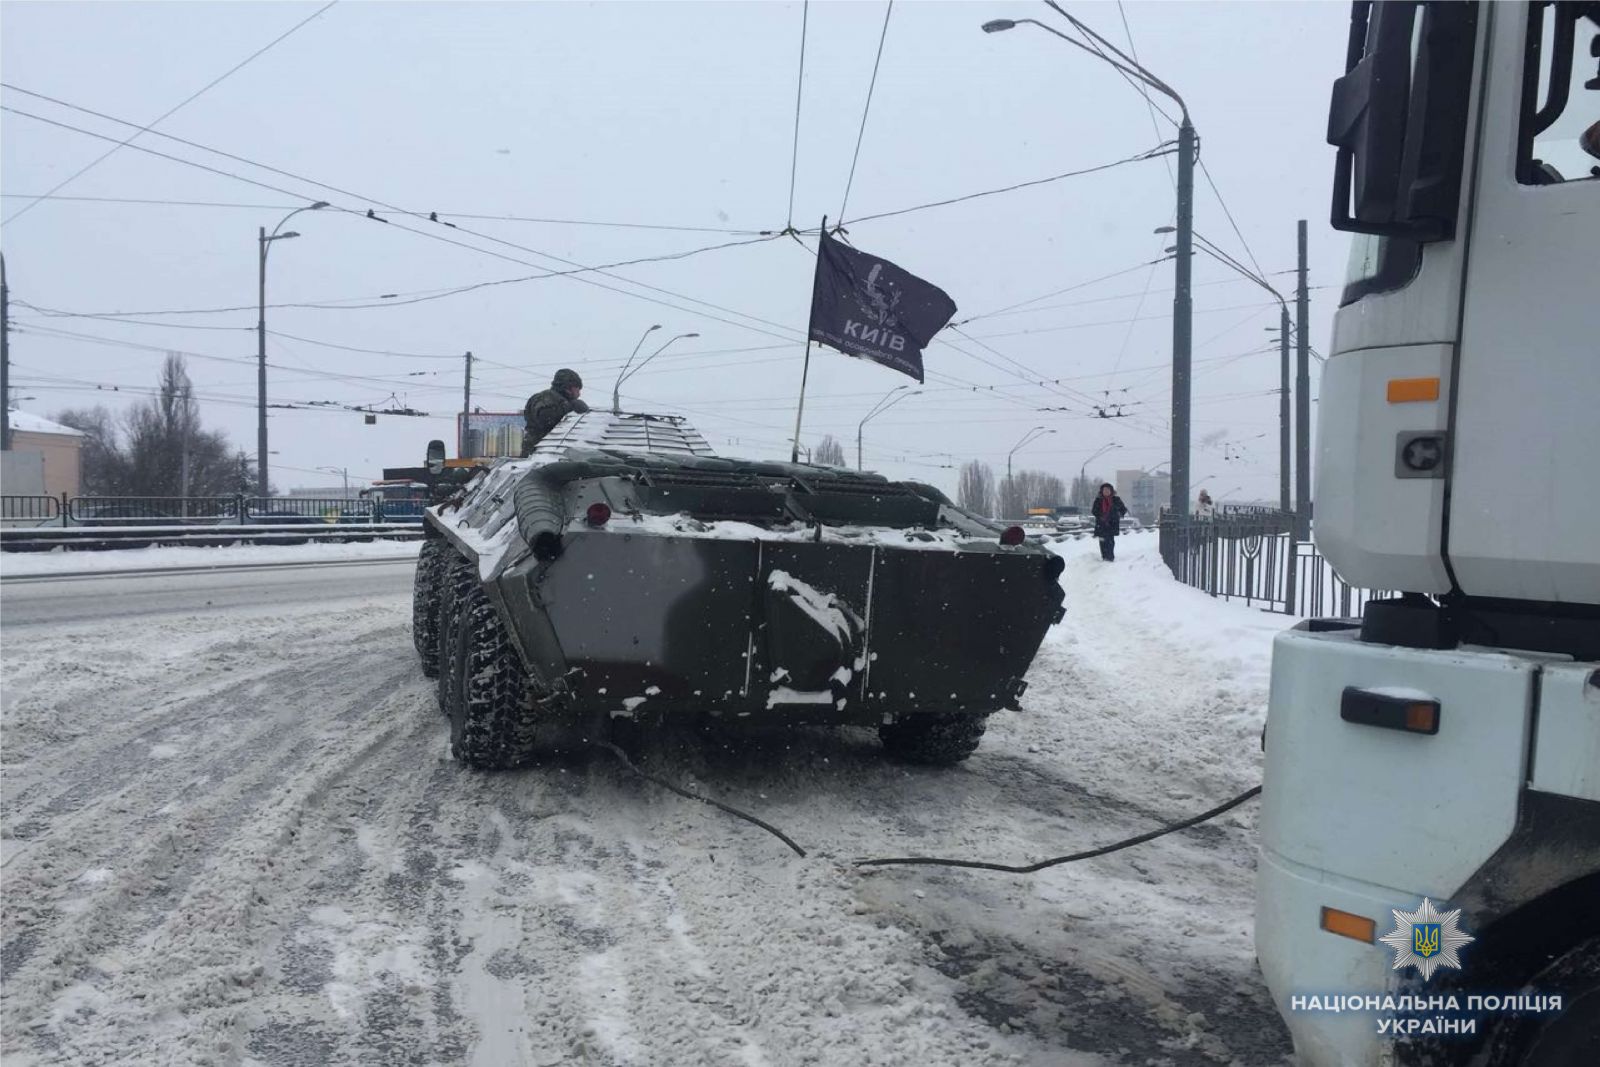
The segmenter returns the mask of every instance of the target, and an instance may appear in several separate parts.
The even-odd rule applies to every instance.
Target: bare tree
[[[1085,474],[1074,478],[1068,503],[1083,508],[1088,508],[1092,503],[1097,492],[1098,486],[1103,480],[1096,476],[1090,476]]]
[[[845,467],[845,457],[842,443],[831,435],[825,435],[815,448],[813,462],[819,465]]]
[[[130,495],[127,461],[119,446],[115,416],[102,405],[91,408],[62,410],[54,416],[55,421],[80,431],[86,436],[80,453],[81,469],[80,485],[83,492],[92,495]]]
[[[147,496],[213,496],[255,491],[255,476],[244,477],[249,458],[235,451],[221,432],[202,429],[192,387],[182,357],[171,353],[163,365],[156,395],[125,413],[120,426],[105,408],[62,411],[56,418],[88,436],[83,455],[83,487],[89,494]]]
[[[1065,483],[1057,476],[1034,470],[1017,471],[1012,478],[1001,482],[999,497],[1000,517],[1010,519],[1025,518],[1029,507],[1045,507],[1054,508],[1066,503],[1067,493]]]
[[[974,460],[963,465],[960,469],[957,504],[966,510],[985,517],[993,517],[995,513],[995,488],[993,471],[987,464]]]

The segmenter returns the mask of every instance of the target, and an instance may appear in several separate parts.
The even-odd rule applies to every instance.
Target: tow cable
[[[761,828],[779,839],[799,856],[804,858],[808,855],[805,850],[780,830],[759,818],[716,800],[681,787],[641,769],[633,763],[620,747],[612,743],[595,740],[594,745],[611,753],[630,771],[637,776],[683,797],[712,806]]]
[[[1008,865],[983,861],[925,857],[882,858],[857,861],[855,867],[871,867],[897,865],[943,866],[1021,874],[1030,874],[1052,867],[1105,855],[1196,826],[1219,816],[1259,795],[1263,788],[1258,785],[1219,805],[1191,818],[1104,846],[1027,865]],[[759,818],[724,803],[691,791],[641,769],[616,744],[596,740],[595,746],[610,753],[635,775],[685,798],[709,805],[761,828],[777,838],[803,859],[807,856],[806,851],[782,831]]]
[[[1262,787],[1257,785],[1220,805],[1189,819],[1094,849],[1045,860],[1029,865],[1015,866],[981,861],[923,857],[888,858],[858,861],[855,865],[859,867],[898,865],[931,865],[996,871],[1019,874],[1030,874],[1051,867],[1104,855],[1192,827],[1216,817],[1248,801],[1262,792]]]

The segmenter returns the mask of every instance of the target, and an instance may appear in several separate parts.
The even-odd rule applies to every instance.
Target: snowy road
[[[812,849],[802,860],[756,829],[637,781],[609,759],[495,776],[464,772],[447,759],[446,729],[410,648],[409,564],[4,585],[1,1019],[6,1063],[414,1064],[1250,1064],[1283,1062],[1289,1047],[1251,961],[1254,807],[1135,850],[1025,877],[935,868],[856,870],[853,859],[915,853],[1024,862],[1099,844],[1208,807],[1257,782],[1269,636],[1284,621],[1174,586],[1153,558],[1153,539],[1130,538],[1117,565],[1100,564],[1089,541],[1065,544],[1068,613],[1036,661],[1024,713],[996,715],[980,752],[957,770],[918,770],[883,762],[869,733],[818,730],[756,738],[702,733],[644,744],[650,769],[765,816]]]

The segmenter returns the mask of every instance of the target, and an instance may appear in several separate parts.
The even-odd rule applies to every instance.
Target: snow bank
[[[119,571],[247,565],[254,564],[313,563],[334,560],[414,559],[422,542],[418,541],[376,540],[369,542],[275,546],[244,544],[220,547],[161,547],[100,551],[7,552],[0,555],[0,576],[11,577],[92,571],[112,573]]]

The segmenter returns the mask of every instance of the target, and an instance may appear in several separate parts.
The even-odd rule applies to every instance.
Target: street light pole
[[[661,328],[660,324],[656,324],[647,328],[642,335],[624,365],[614,386],[612,411],[613,415],[620,414],[620,386],[623,380],[627,376],[629,368],[642,345],[649,334]]]
[[[321,466],[317,468],[320,471],[327,471],[331,473],[340,473],[342,480],[342,492],[344,497],[348,498],[348,468],[325,466]]]
[[[325,201],[318,201],[308,206],[293,210],[281,220],[270,235],[263,226],[258,229],[258,470],[257,494],[264,497],[268,494],[268,471],[266,458],[268,454],[265,301],[266,297],[266,270],[269,242],[300,236],[296,232],[279,233],[283,226],[295,215],[304,211],[319,210],[330,205]]]
[[[914,393],[901,393],[910,387],[904,384],[896,387],[883,397],[867,414],[858,424],[857,444],[858,448],[858,470],[864,469],[863,456],[863,432],[865,423],[871,419],[884,412],[907,396],[918,394]]]
[[[1115,443],[1111,443],[1101,448],[1086,459],[1080,468],[1080,477],[1078,481],[1080,485],[1086,483],[1086,472],[1087,464],[1109,451],[1121,447]]]
[[[1007,454],[1006,496],[1014,494],[1014,484],[1012,464],[1012,460],[1015,453],[1038,438],[1056,432],[1054,429],[1048,429],[1042,426],[1036,426],[1027,432]]]
[[[673,343],[680,339],[696,338],[700,336],[696,331],[677,335],[669,339],[631,370],[625,369],[623,374],[619,376],[614,391],[613,414],[620,414],[619,399],[619,392],[621,384],[644,368],[651,361]],[[659,327],[651,327],[652,331]]]
[[[1290,447],[1291,437],[1289,407],[1290,383],[1289,354],[1290,321],[1288,303],[1282,294],[1263,278],[1245,267],[1202,235],[1198,235],[1200,250],[1264,289],[1273,296],[1280,306],[1279,342],[1280,352],[1280,382],[1279,399],[1280,433],[1279,449],[1280,457],[1280,510],[1287,515],[1290,511]]]
[[[986,34],[1007,30],[1024,23],[1040,28],[1113,67],[1131,81],[1136,81],[1172,99],[1180,108],[1176,201],[1176,255],[1173,328],[1171,477],[1171,511],[1181,518],[1188,515],[1192,320],[1191,271],[1193,227],[1193,170],[1196,136],[1185,102],[1178,93],[1135,60],[1053,2],[1049,5],[1092,43],[1087,45],[1035,19],[996,19],[981,25]]]

